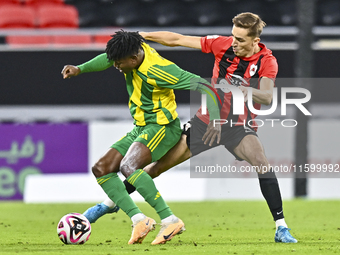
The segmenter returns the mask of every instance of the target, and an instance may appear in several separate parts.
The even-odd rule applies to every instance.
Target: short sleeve
[[[276,58],[273,56],[271,56],[266,59],[261,67],[261,71],[259,73],[260,77],[267,77],[273,79],[275,79],[277,75],[278,71],[278,66]]]
[[[207,35],[209,36],[202,37],[201,40],[201,46],[202,52],[207,53],[212,53],[215,55],[216,55],[222,50],[220,49],[226,48],[226,49],[230,47],[232,42],[232,37],[228,37],[216,35]]]

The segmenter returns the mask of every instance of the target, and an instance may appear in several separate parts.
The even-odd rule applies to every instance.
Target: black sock
[[[129,194],[133,193],[136,189],[133,185],[132,185],[125,179],[123,183],[124,183],[125,186],[128,193]]]
[[[282,200],[278,183],[275,173],[270,168],[270,171],[264,174],[258,174],[258,175],[261,191],[268,205],[274,219],[274,221],[284,218],[283,212],[282,201]]]

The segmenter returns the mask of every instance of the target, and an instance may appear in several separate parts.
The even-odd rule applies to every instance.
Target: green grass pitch
[[[150,244],[161,227],[157,226],[156,230],[148,235],[142,244],[132,245],[127,245],[131,232],[131,223],[128,217],[122,212],[106,215],[96,223],[92,225],[92,233],[88,242],[83,245],[64,245],[57,236],[56,229],[59,219],[64,215],[71,212],[83,212],[90,204],[26,204],[19,202],[0,202],[0,254],[48,255],[57,254],[83,255],[90,254],[94,255],[137,254],[247,254],[329,254],[340,253],[340,219],[339,215],[340,201],[320,201],[295,200],[284,202],[284,211],[288,225],[292,228],[291,233],[298,239],[299,243],[295,244],[274,243],[275,226],[265,201],[225,201],[205,202],[169,203],[174,213],[185,222],[187,231],[180,235],[175,237],[165,245],[151,246]],[[145,203],[138,203],[140,207],[145,214],[160,221],[151,207]]]

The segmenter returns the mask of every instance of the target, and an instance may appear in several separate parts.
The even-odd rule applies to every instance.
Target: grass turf
[[[128,217],[122,212],[105,216],[92,225],[92,233],[88,242],[83,245],[65,245],[58,239],[56,231],[57,223],[62,216],[70,212],[83,212],[91,204],[26,204],[19,202],[0,202],[0,254],[32,254],[36,255],[45,254],[70,254],[74,255],[99,254],[107,255],[120,254],[249,254],[325,254],[340,253],[340,219],[339,215],[340,201],[319,201],[295,200],[284,202],[284,211],[288,225],[292,228],[291,233],[300,242],[296,244],[283,244],[274,242],[275,225],[264,201],[227,201],[205,202],[169,203],[174,213],[185,222],[187,230],[182,235],[174,237],[173,240],[164,245],[153,246],[149,245],[161,227],[157,226],[156,231],[149,234],[141,245],[127,245],[131,232],[131,223]],[[159,222],[159,219],[151,207],[144,203],[139,204],[143,212]]]

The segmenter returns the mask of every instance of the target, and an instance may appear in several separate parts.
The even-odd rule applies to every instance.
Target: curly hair
[[[144,42],[144,38],[137,32],[129,32],[122,30],[121,31],[115,32],[116,33],[110,36],[112,37],[107,43],[107,47],[106,45],[105,53],[107,54],[107,58],[111,61],[115,61],[128,57],[132,56],[137,55],[140,49],[142,49],[142,43]]]

